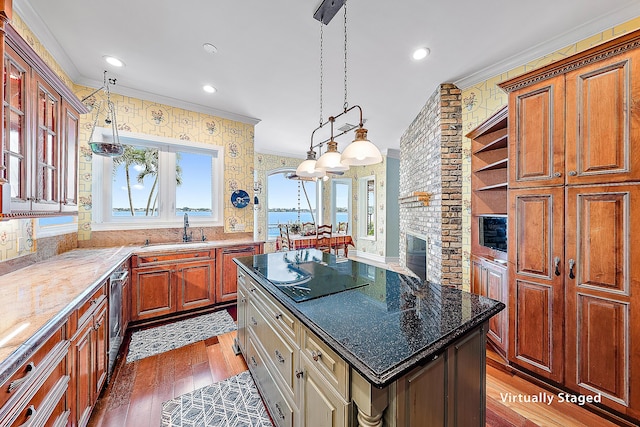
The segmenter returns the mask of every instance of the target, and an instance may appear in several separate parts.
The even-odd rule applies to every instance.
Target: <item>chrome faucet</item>
[[[187,231],[189,227],[189,220],[188,215],[185,211],[184,216],[184,225],[183,238],[183,242],[188,242],[192,240],[192,232],[188,234]]]

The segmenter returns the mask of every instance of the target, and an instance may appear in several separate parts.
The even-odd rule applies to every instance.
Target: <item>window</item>
[[[38,238],[47,237],[71,233],[78,232],[77,216],[53,216],[51,217],[42,217],[36,219],[36,235]]]
[[[125,148],[124,156],[113,158],[93,155],[93,220],[95,224],[112,224],[136,226],[174,226],[183,221],[184,213],[188,213],[191,221],[220,224],[222,220],[221,205],[223,166],[221,156],[222,148],[191,143],[179,142],[163,138],[148,136],[148,138],[134,137],[120,138]]]
[[[361,237],[375,239],[376,215],[375,176],[365,177],[359,179],[359,192],[360,196],[359,211],[361,212],[359,215],[359,236]]]
[[[313,222],[318,223],[319,219],[317,209],[317,186],[316,182],[310,181],[304,181],[288,179],[287,175],[295,172],[295,170],[280,170],[272,171],[268,174],[267,181],[267,218],[268,240],[275,240],[279,233],[278,224],[300,224],[304,222]]]
[[[332,220],[335,229],[340,222],[350,222],[351,214],[351,195],[352,183],[351,179],[332,178]]]

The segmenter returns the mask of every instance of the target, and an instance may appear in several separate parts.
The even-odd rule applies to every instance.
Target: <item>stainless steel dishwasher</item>
[[[109,354],[108,377],[110,379],[120,347],[123,339],[124,333],[122,322],[123,316],[123,287],[128,279],[129,273],[126,263],[123,263],[112,273],[109,280],[110,284],[109,301]]]

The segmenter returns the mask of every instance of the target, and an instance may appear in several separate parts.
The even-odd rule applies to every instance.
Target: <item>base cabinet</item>
[[[485,427],[485,349],[488,324],[483,324],[450,346],[430,362],[418,367],[383,389],[375,388],[361,376],[344,360],[278,302],[255,280],[239,267],[238,272],[238,335],[236,341],[246,360],[250,371],[275,425],[281,427],[327,426],[332,427],[355,426],[436,426]]]
[[[134,255],[132,266],[132,295],[131,320],[135,321],[155,318],[215,304],[215,251],[186,252],[155,254],[142,256]]]
[[[218,282],[216,296],[216,302],[219,303],[233,301],[237,299],[237,267],[233,260],[234,258],[255,255],[262,252],[262,244],[252,244],[247,245],[219,248],[216,250],[217,272]]]
[[[83,316],[86,320],[79,326],[71,341],[71,366],[72,389],[71,398],[73,410],[72,426],[83,427],[87,425],[93,408],[106,381],[108,361],[108,315],[106,298],[98,302],[94,310],[88,315]]]
[[[472,292],[508,304],[508,293],[507,266],[482,257],[472,256],[471,263],[471,274]],[[508,353],[508,311],[504,310],[489,319],[488,338],[495,348],[506,358]]]

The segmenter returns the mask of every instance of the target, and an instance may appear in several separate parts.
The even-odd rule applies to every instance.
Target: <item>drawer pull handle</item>
[[[276,314],[275,317],[276,320],[278,320],[282,318],[282,314]]]
[[[279,363],[284,364],[285,362],[285,360],[281,353],[276,348],[275,353],[275,355]]]
[[[256,288],[252,288],[251,287],[250,292],[254,293],[252,292],[255,292]]]
[[[276,403],[275,406],[277,410],[279,418],[280,417],[283,421],[285,418],[285,416],[280,407],[278,403]]]
[[[241,303],[246,303],[246,298],[241,298]]]
[[[31,374],[35,369],[35,364],[31,361],[25,368],[26,373],[22,378],[12,381],[9,386],[8,391],[10,393],[16,389],[28,379],[31,375]]]
[[[300,371],[296,370],[295,373],[296,378],[303,378],[303,371]]]
[[[92,299],[90,302],[91,305],[93,305],[97,304],[98,301],[97,298],[96,299]]]
[[[30,405],[27,409],[27,410],[25,414],[27,418],[28,418],[35,415],[37,411],[34,405]]]
[[[258,366],[258,364],[254,356],[251,356],[251,361],[253,366],[256,367]]]
[[[258,323],[256,319],[252,316],[251,319],[253,325],[256,326],[258,325]]]
[[[321,352],[312,351],[311,353],[313,360],[317,362],[321,357],[322,356]]]

